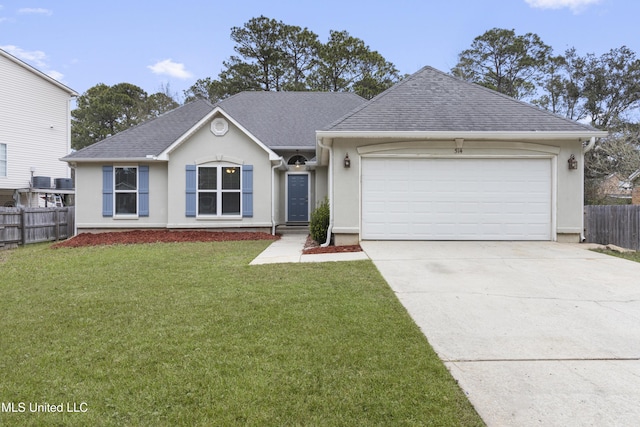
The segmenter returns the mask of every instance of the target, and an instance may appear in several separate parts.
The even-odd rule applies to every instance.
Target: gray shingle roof
[[[179,107],[148,121],[119,133],[71,154],[65,157],[66,160],[83,159],[113,159],[144,158],[148,155],[156,156],[160,154],[181,136],[195,125],[215,108],[208,101],[198,100]]]
[[[158,156],[217,107],[221,109],[270,148],[296,147],[315,148],[315,132],[348,113],[366,101],[353,93],[298,92],[243,92],[221,101],[215,105],[203,100],[198,100],[182,106],[144,123],[114,135],[65,157],[65,160],[122,159],[144,158],[149,155]]]
[[[324,128],[329,131],[370,132],[382,131],[451,132],[588,132],[596,129],[564,118],[478,85],[469,83],[430,67],[425,67],[371,100],[350,114]]]
[[[363,98],[351,93],[319,92],[244,92],[226,99],[217,104],[246,129],[271,148],[294,147],[314,148],[316,141],[315,132],[323,128],[366,102]]]

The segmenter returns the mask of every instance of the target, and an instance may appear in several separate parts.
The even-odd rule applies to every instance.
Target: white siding
[[[0,189],[28,188],[31,175],[31,167],[35,167],[35,176],[49,176],[53,186],[54,178],[70,178],[70,170],[66,163],[58,160],[70,152],[70,92],[0,54],[0,143],[7,144],[7,177],[0,177]]]

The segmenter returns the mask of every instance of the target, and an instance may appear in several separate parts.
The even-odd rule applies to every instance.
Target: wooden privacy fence
[[[640,205],[591,205],[585,207],[585,235],[586,241],[590,243],[609,244],[613,244],[622,247],[635,250],[640,250]]]
[[[66,239],[74,235],[75,213],[75,207],[31,208],[8,208],[0,207],[0,249],[17,247],[17,245]]]

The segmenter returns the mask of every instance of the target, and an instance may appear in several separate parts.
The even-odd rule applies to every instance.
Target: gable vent
[[[212,121],[211,126],[211,131],[214,135],[218,136],[222,136],[226,134],[228,131],[228,124],[226,120],[222,118],[217,118]]]

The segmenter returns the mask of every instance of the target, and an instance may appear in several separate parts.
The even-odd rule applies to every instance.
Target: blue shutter
[[[138,191],[139,195],[139,216],[144,217],[149,217],[149,165],[143,165],[138,168],[139,175],[138,179],[139,183],[139,187]]]
[[[109,165],[110,166],[103,166],[103,186],[102,193],[103,197],[102,210],[102,215],[105,217],[113,217],[113,184],[114,186],[113,177],[113,167]]]
[[[253,165],[244,165],[242,169],[242,213],[243,217],[253,217]]]
[[[196,165],[186,165],[186,209],[185,213],[186,217],[196,217],[196,196],[197,174],[197,169]]]

